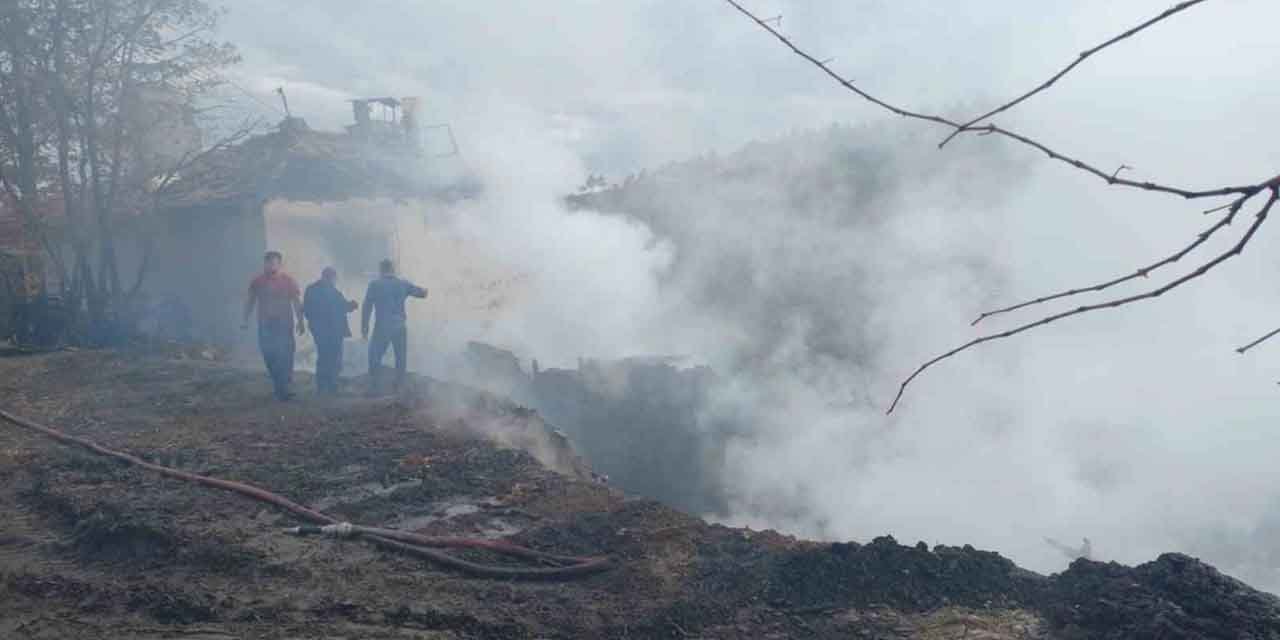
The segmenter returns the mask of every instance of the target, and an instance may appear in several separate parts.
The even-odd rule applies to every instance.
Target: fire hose
[[[285,531],[296,535],[320,534],[340,538],[363,538],[382,548],[395,550],[433,562],[443,567],[478,577],[513,579],[568,579],[592,574],[612,568],[607,557],[583,557],[549,554],[503,541],[477,538],[427,536],[405,531],[357,525],[347,523],[289,500],[277,494],[249,484],[200,475],[148,462],[133,455],[106,448],[86,439],[70,435],[0,409],[0,419],[68,445],[79,447],[101,456],[110,457],[164,476],[234,493],[277,507],[313,525],[290,528]],[[435,549],[440,548],[477,549],[551,565],[540,567],[510,567],[475,563]]]

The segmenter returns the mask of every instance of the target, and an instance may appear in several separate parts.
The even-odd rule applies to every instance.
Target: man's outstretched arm
[[[373,309],[373,299],[372,301],[373,287],[371,283],[366,292],[364,298],[362,307],[361,328],[361,336],[367,338],[369,331],[369,322]]]
[[[250,317],[251,317],[256,305],[256,289],[250,286],[244,306],[242,322],[242,329],[247,329]]]

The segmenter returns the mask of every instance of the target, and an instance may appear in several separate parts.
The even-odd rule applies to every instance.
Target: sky
[[[1010,185],[975,181],[1002,194],[997,205],[959,205],[927,184],[908,203],[912,213],[851,241],[874,258],[867,267],[882,283],[868,325],[886,344],[865,387],[875,406],[833,412],[822,385],[771,380],[772,410],[748,399],[760,391],[744,381],[738,404],[778,427],[729,450],[732,479],[745,496],[737,522],[823,537],[866,539],[889,531],[905,542],[969,543],[998,550],[1034,570],[1058,571],[1066,561],[1042,539],[1091,537],[1099,557],[1137,564],[1170,549],[1200,554],[1260,586],[1280,590],[1280,562],[1258,556],[1280,521],[1280,341],[1240,357],[1232,349],[1280,325],[1275,229],[1265,227],[1243,255],[1207,277],[1156,301],[1081,318],[960,356],[921,377],[893,419],[880,415],[902,377],[918,363],[975,335],[968,322],[992,300],[1012,302],[1124,273],[1169,253],[1208,224],[1202,203],[1110,187],[1025,149],[1007,149],[1027,169]],[[494,192],[457,230],[542,276],[538,290],[503,335],[540,354],[618,356],[650,349],[698,350],[712,363],[721,354],[715,323],[670,300],[657,284],[679,251],[632,223],[566,215],[553,201],[594,171],[618,180],[630,172],[837,122],[856,124],[892,119],[834,84],[720,0],[371,2],[226,1],[225,37],[239,45],[245,61],[231,73],[248,109],[276,117],[274,87],[284,87],[292,110],[315,127],[336,129],[348,122],[351,96],[422,96],[424,122],[451,124],[466,160],[485,175]],[[1199,188],[1257,182],[1280,172],[1280,150],[1271,126],[1280,110],[1274,30],[1280,8],[1273,0],[1211,0],[1089,60],[1053,89],[995,120],[1103,167],[1132,166],[1128,176]],[[746,0],[743,4],[764,17],[780,15],[783,33],[870,91],[897,103],[950,114],[976,114],[1040,82],[1085,49],[1169,7],[1171,0],[938,3],[924,0]],[[979,257],[999,273],[995,290],[976,295],[968,276],[913,269],[941,257]],[[932,146],[946,131],[897,122],[924,132],[910,153],[960,154],[990,138],[961,140],[938,152]],[[793,518],[755,507],[772,499],[801,501],[821,517]]]

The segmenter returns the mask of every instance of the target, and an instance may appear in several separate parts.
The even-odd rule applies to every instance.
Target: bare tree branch
[[[1223,197],[1233,195],[1248,195],[1256,192],[1267,185],[1266,181],[1258,184],[1230,186],[1199,190],[1190,190],[1147,181],[1136,181],[1117,177],[1119,172],[1108,173],[1092,165],[1062,154],[1031,138],[993,124],[988,124],[971,129],[980,133],[997,134],[1014,140],[1043,152],[1051,159],[1060,161],[1099,178],[1110,184],[1143,190],[1180,196],[1185,199],[1196,199],[1212,197]]]
[[[1240,254],[1266,219],[1275,202],[1280,198],[1280,187],[1272,185],[1266,187],[1271,194],[1256,215],[1253,223],[1235,245],[1187,274],[1162,286],[1143,293],[1095,304],[1082,306],[1075,309],[1052,315],[1033,322],[1027,323],[1006,331],[979,337],[925,362],[901,383],[900,387],[887,413],[893,413],[909,384],[918,376],[932,366],[980,344],[1008,337],[1070,317],[1102,309],[1118,307],[1132,303],[1157,297],[1203,275],[1229,259]]]
[[[211,145],[197,152],[187,152],[177,162],[155,177],[160,179],[151,191],[157,195],[162,193],[174,180],[178,178],[181,172],[214,153],[224,150],[237,144],[247,138],[262,127],[263,119],[250,117],[243,120],[239,126],[220,138]]]
[[[803,50],[768,23],[771,19],[761,19],[734,0],[724,0],[729,4],[776,38],[797,55],[810,62],[847,89],[855,93],[864,99],[884,109],[901,116],[935,123],[954,128],[958,128],[960,124],[941,116],[912,111],[889,103],[863,90],[831,69],[821,60]]]
[[[1236,349],[1237,353],[1242,354],[1275,336],[1280,334],[1280,328],[1279,328],[1272,331],[1248,344]]]
[[[1226,206],[1229,211],[1214,224],[1197,235],[1193,241],[1168,257],[1140,268],[1130,274],[1087,287],[1075,288],[994,310],[981,313],[970,325],[975,326],[987,318],[1055,300],[1085,293],[1099,292],[1114,286],[1139,278],[1146,278],[1154,271],[1160,268],[1177,262],[1211,238],[1216,232],[1230,225],[1248,198],[1247,196],[1242,196]]]
[[[973,125],[1013,108],[1032,97],[1048,89],[1091,56],[1152,26],[1194,6],[1202,3],[1207,0],[1187,0],[1168,9],[1156,16],[1098,45],[1079,54],[1077,58],[1057,73],[1033,89],[961,125],[938,145],[941,148],[961,133],[972,130]]]
[[[1136,181],[1118,177],[1118,172],[1108,173],[1093,165],[1056,151],[1044,144],[1026,136],[993,124],[968,129],[981,134],[995,134],[1034,148],[1046,154],[1050,159],[1062,162],[1099,178],[1108,184],[1180,196],[1187,199],[1249,194],[1257,191],[1260,185],[1243,185],[1201,190],[1181,188],[1148,181]],[[737,0],[724,0],[730,5],[778,40],[794,53],[818,68],[841,85],[869,102],[897,115],[941,125],[956,130],[964,129],[963,124],[943,116],[914,111],[888,102],[869,93],[837,73],[820,59],[802,49],[773,27],[742,6]]]
[[[1208,210],[1206,214],[1227,210],[1226,214],[1180,250],[1131,274],[1087,287],[1072,289],[981,314],[972,324],[977,324],[985,318],[1084,293],[1094,293],[1148,275],[1155,270],[1179,261],[1200,247],[1217,232],[1231,223],[1244,205],[1257,194],[1265,190],[1271,195],[1258,211],[1255,221],[1232,248],[1202,264],[1193,271],[1162,286],[1139,294],[1084,306],[1027,323],[1006,331],[979,337],[924,363],[902,382],[887,413],[893,412],[910,383],[931,366],[980,344],[1015,335],[1069,317],[1101,309],[1117,307],[1159,296],[1203,275],[1228,259],[1240,253],[1266,219],[1280,194],[1280,175],[1251,185],[1228,186],[1206,189],[1190,189],[1148,181],[1132,180],[1120,177],[1121,172],[1131,167],[1124,165],[1109,173],[1079,159],[1062,154],[1037,140],[993,123],[978,125],[982,121],[1011,109],[1049,88],[1091,56],[1206,0],[1185,0],[1156,16],[1078,55],[1077,59],[1030,91],[968,122],[960,123],[939,115],[913,111],[878,98],[836,73],[822,60],[800,48],[775,28],[746,9],[736,0],[724,0],[797,55],[815,66],[842,86],[875,105],[894,114],[952,128],[951,134],[938,145],[943,146],[960,133],[973,132],[979,135],[997,135],[1042,152],[1050,159],[1064,163],[1112,185],[1178,196],[1189,199],[1237,196],[1231,202]],[[1241,349],[1241,353],[1280,332],[1276,331]]]

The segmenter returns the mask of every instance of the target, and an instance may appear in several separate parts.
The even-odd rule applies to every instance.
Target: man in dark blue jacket
[[[369,341],[369,323],[371,315],[376,311],[376,321],[372,339],[369,343],[369,357],[370,393],[380,392],[380,376],[381,362],[389,345],[393,349],[396,363],[396,388],[400,387],[405,377],[407,365],[407,316],[404,303],[408,297],[426,298],[427,291],[396,276],[393,262],[387,258],[380,263],[380,277],[370,283],[364,299],[362,313],[362,337]]]
[[[343,341],[352,334],[346,316],[357,308],[356,302],[347,300],[337,288],[337,271],[332,267],[325,267],[319,280],[308,286],[304,294],[303,311],[310,327],[317,350],[316,381],[318,393],[326,396],[338,393],[338,381],[342,365]]]

